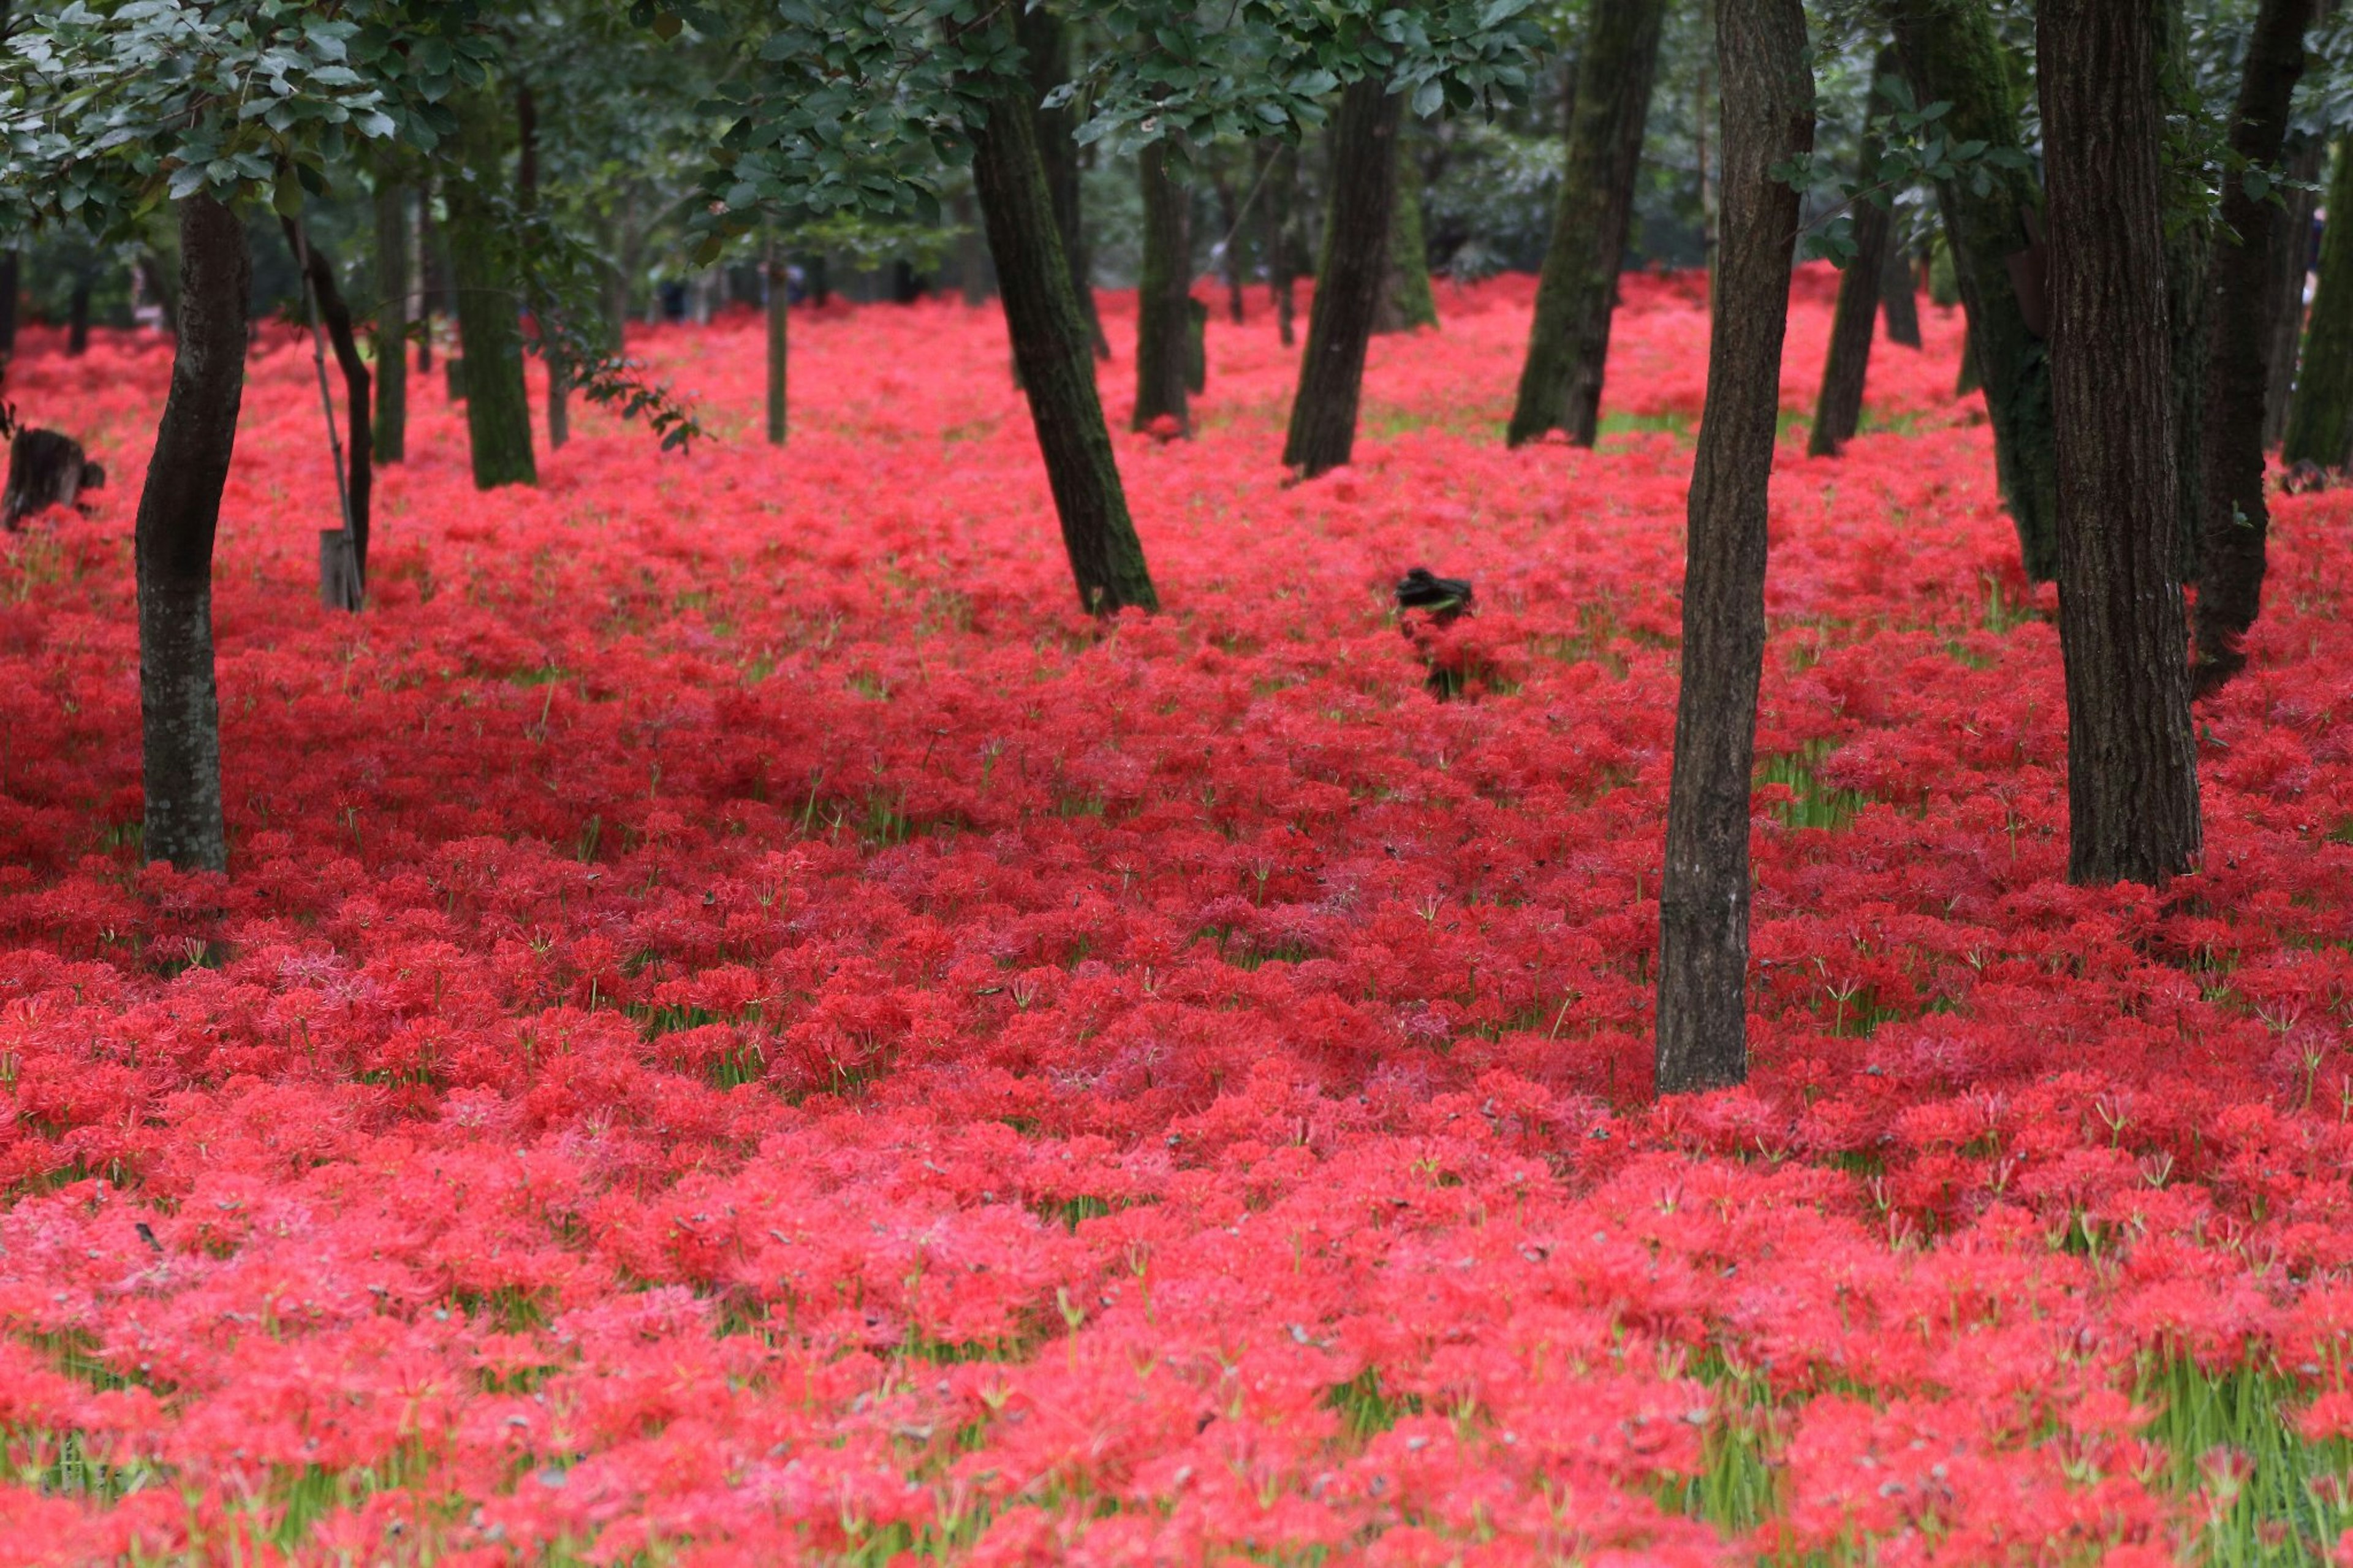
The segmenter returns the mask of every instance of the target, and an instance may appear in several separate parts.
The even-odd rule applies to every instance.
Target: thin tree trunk
[[[2225,180],[2220,215],[2224,236],[2210,262],[2206,281],[2208,319],[2200,437],[2202,470],[2200,578],[2195,614],[2197,661],[2192,681],[2199,691],[2215,689],[2245,663],[2242,642],[2256,618],[2264,574],[2268,522],[2262,425],[2269,380],[2272,207],[2248,194],[2242,179]],[[2305,67],[2304,37],[2316,14],[2315,0],[2263,0],[2250,39],[2248,57],[2229,133],[2232,151],[2249,166],[2266,170],[2278,163],[2284,152],[2292,97]]]
[[[437,316],[447,309],[443,297],[447,276],[434,211],[435,183],[429,168],[418,182],[417,202],[419,312],[424,327],[417,344],[416,368],[419,377],[428,377],[432,372]]]
[[[1665,8],[1664,0],[1597,0],[1569,100],[1565,174],[1538,287],[1535,317],[1506,441],[1516,447],[1556,428],[1587,447],[1596,440],[1603,375]]]
[[[785,446],[787,437],[787,393],[789,280],[784,255],[772,238],[768,247],[765,263],[767,284],[766,320],[766,435],[770,445]]]
[[[973,171],[1017,364],[1031,411],[1081,603],[1090,612],[1108,616],[1124,607],[1159,607],[1126,503],[1095,384],[1092,342],[1060,240],[1024,83],[997,91],[984,126],[975,132]]]
[[[1076,300],[1086,321],[1095,358],[1106,361],[1112,357],[1092,289],[1083,225],[1079,152],[1074,137],[1075,125],[1071,109],[1036,109],[1032,110],[1038,151],[1054,214],[1061,250]],[[1034,105],[1071,77],[1071,42],[1065,21],[1041,5],[1017,13],[1016,37],[1027,58]]]
[[[243,386],[251,267],[244,229],[234,213],[201,193],[179,202],[182,301],[172,381],[136,515],[135,551],[140,626],[144,857],[186,870],[227,869],[212,615],[212,557],[221,498],[232,455]]]
[[[18,321],[18,303],[21,288],[21,252],[12,247],[0,254],[0,356],[13,355],[16,346]]]
[[[551,451],[562,448],[569,440],[568,399],[570,385],[568,359],[561,348],[560,335],[551,335],[551,321],[535,322],[541,353],[546,374],[548,440]],[[517,83],[515,97],[518,143],[517,201],[520,210],[527,214],[536,209],[538,192],[538,119],[535,96],[528,83]]]
[[[967,306],[976,308],[986,303],[993,291],[989,275],[986,237],[981,231],[974,199],[970,195],[960,195],[954,199],[950,216],[956,234],[955,249],[958,285],[964,301]]]
[[[1862,195],[1853,205],[1852,231],[1855,253],[1845,264],[1834,312],[1832,332],[1809,446],[1810,456],[1833,457],[1859,426],[1873,339],[1885,281],[1885,262],[1892,220],[1890,210]],[[1883,142],[1875,128],[1894,107],[1878,86],[1896,70],[1892,50],[1882,48],[1873,64],[1873,86],[1866,103],[1866,125],[1860,144],[1857,186],[1867,189],[1878,184]]]
[[[1243,263],[1244,247],[1240,208],[1229,165],[1223,165],[1214,184],[1223,236],[1215,258],[1227,288],[1229,320],[1238,326],[1246,322],[1245,283]],[[1253,148],[1261,160],[1265,150]]]
[[[409,232],[406,218],[407,191],[386,177],[381,179],[375,194],[375,287],[378,296],[374,334],[375,395],[372,448],[374,461],[395,464],[405,458],[406,368],[406,342],[410,282],[408,273]]]
[[[1297,147],[1278,144],[1271,153],[1279,164],[1270,171],[1265,218],[1270,297],[1277,316],[1279,341],[1285,348],[1294,345],[1295,284],[1300,249],[1297,235],[1297,197],[1299,154]]]
[[[1421,180],[1401,123],[1398,142],[1397,188],[1385,252],[1383,286],[1373,330],[1377,333],[1407,332],[1423,326],[1438,327],[1439,318],[1429,268],[1420,200]]]
[[[2042,0],[2038,16],[2038,68],[2051,219],[2052,366],[2058,468],[2060,626],[2069,716],[2070,880],[2159,882],[2192,868],[2200,853],[2200,829],[2181,587],[2175,570],[2178,483],[2159,151],[2165,129],[2154,58],[2158,26],[2147,0]]]
[[[90,309],[93,283],[89,268],[85,266],[77,270],[69,296],[67,350],[68,355],[78,356],[87,352],[90,329]]]
[[[1723,72],[1723,215],[1706,397],[1689,495],[1681,667],[1662,899],[1656,1062],[1657,1092],[1680,1093],[1742,1082],[1746,1077],[1745,1012],[1750,893],[1749,832],[1756,718],[1764,653],[1767,486],[1777,432],[1779,381],[1799,195],[1771,171],[1812,148],[1814,99],[1801,0],[1746,0],[1717,10],[1716,44]]]
[[[2037,198],[2031,176],[1978,163],[1968,175],[1938,183],[1938,199],[1978,374],[1983,381],[2001,489],[2018,531],[2025,570],[2036,581],[2050,580],[2056,567],[2056,488],[2048,355],[2042,334],[2042,252],[2027,225]],[[1994,148],[2018,148],[2017,107],[2006,62],[1984,0],[1895,0],[1892,7],[1895,49],[1916,100],[1954,105],[1938,125],[1954,141],[1980,140]],[[1979,173],[1987,178],[1983,193],[1976,188]]]
[[[457,178],[448,183],[448,243],[455,291],[473,477],[478,489],[537,482],[514,287],[484,192],[498,172],[497,138],[490,119],[491,100],[480,96],[459,111],[461,155],[475,172],[474,179]]]
[[[1175,420],[1179,430],[1189,434],[1187,364],[1191,330],[1189,192],[1171,171],[1167,142],[1156,140],[1143,150],[1138,160],[1143,207],[1142,261],[1139,283],[1135,399],[1131,427],[1142,431],[1165,416]]]
[[[1919,350],[1923,345],[1917,300],[1917,280],[1912,257],[1896,246],[1889,245],[1883,260],[1882,294],[1886,338],[1892,343]]]
[[[2283,457],[2287,463],[2310,462],[2328,469],[2344,466],[2353,447],[2353,136],[2340,141],[2326,203],[2327,216],[2308,327],[2283,445]]]
[[[344,481],[352,550],[359,587],[364,592],[372,502],[373,445],[369,417],[372,376],[358,345],[352,315],[339,287],[332,265],[307,235],[297,235],[294,220],[281,217],[281,227],[297,259],[307,254],[310,282],[328,339],[345,383],[347,411],[347,445]]]
[[[2292,184],[2268,218],[2272,231],[2266,284],[2267,378],[2265,390],[2263,437],[2265,450],[2277,449],[2284,436],[2305,324],[2305,289],[2311,261],[2312,226],[2318,196],[2311,188],[2323,175],[2326,146],[2317,137],[2295,137],[2284,165]]]
[[[1309,478],[1348,462],[1353,449],[1366,349],[1378,301],[1397,175],[1396,142],[1403,103],[1378,78],[1367,78],[1345,88],[1334,125],[1334,178],[1324,265],[1312,302],[1310,325],[1282,460],[1285,466]]]

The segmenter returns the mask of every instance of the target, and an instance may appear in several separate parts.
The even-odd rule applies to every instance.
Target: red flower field
[[[1751,1088],[1654,1106],[1649,1025],[1691,435],[1704,382],[1706,309],[1687,280],[1629,279],[1599,451],[1501,446],[1532,283],[1441,291],[1442,331],[1376,342],[1356,466],[1287,489],[1276,460],[1294,365],[1266,313],[1214,324],[1197,441],[1125,435],[1133,302],[1111,296],[1110,415],[1166,614],[1100,629],[1077,613],[998,315],[945,301],[797,316],[792,446],[759,439],[762,330],[751,320],[641,339],[721,436],[683,459],[595,415],[531,489],[476,493],[438,383],[415,387],[410,462],[381,475],[372,606],[356,618],[316,607],[316,534],[335,510],[308,347],[277,328],[255,356],[217,558],[230,879],[142,868],[131,527],[170,352],[118,336],[71,360],[35,331],[8,384],[28,420],[81,436],[116,479],[88,519],[54,512],[4,542],[0,614],[0,1563],[2325,1563],[2353,1515],[2353,497],[2282,497],[2252,670],[2200,711],[2206,868],[2164,892],[2065,886],[2064,708],[2052,597],[2021,579],[1976,398],[1953,399],[1959,320],[1930,311],[1926,353],[1879,346],[1864,435],[1837,461],[1802,457],[1831,284],[1810,270],[1792,306],[1761,726]],[[1414,564],[1476,582],[1478,617],[1401,637],[1388,591]]]

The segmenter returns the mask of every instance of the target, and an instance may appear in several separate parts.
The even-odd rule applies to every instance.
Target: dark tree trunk
[[[1834,310],[1833,328],[1808,451],[1815,457],[1834,456],[1858,428],[1875,323],[1885,286],[1885,262],[1892,220],[1892,212],[1866,197],[1857,197],[1852,211],[1852,237],[1857,250],[1845,265]],[[1892,51],[1883,48],[1873,65],[1873,89],[1867,100],[1866,125],[1860,149],[1857,185],[1867,190],[1878,183],[1883,143],[1873,128],[1895,107],[1878,88],[1896,69]]]
[[[1403,102],[1377,77],[1353,83],[1344,90],[1334,125],[1334,178],[1323,268],[1313,300],[1308,334],[1282,460],[1285,466],[1308,478],[1349,462],[1357,420],[1364,363],[1380,293],[1397,174],[1396,143]]]
[[[2060,626],[2069,715],[2070,880],[2160,882],[2194,866],[2200,831],[2181,586],[2176,574],[2176,443],[2159,153],[2164,130],[2155,58],[2158,29],[2147,0],[2042,0],[2038,18],[2038,68],[2051,218],[2052,362],[2058,466]]]
[[[1917,300],[1917,280],[1912,257],[1899,247],[1890,244],[1883,259],[1882,293],[1886,339],[1893,344],[1918,349],[1923,346]]]
[[[418,281],[418,307],[424,329],[417,342],[416,369],[419,376],[430,376],[433,366],[436,316],[445,309],[444,294],[447,276],[434,212],[434,183],[429,172],[418,183],[417,197]]]
[[[1767,486],[1777,433],[1779,373],[1799,198],[1772,168],[1811,150],[1814,128],[1813,91],[1801,0],[1748,0],[1718,7],[1715,41],[1722,71],[1722,214],[1707,392],[1689,497],[1681,665],[1662,900],[1655,1082],[1661,1095],[1706,1089],[1746,1080],[1745,1013],[1751,884],[1749,837],[1756,718],[1765,642]]]
[[[988,265],[986,237],[981,231],[973,198],[967,195],[955,197],[950,213],[956,235],[955,250],[958,286],[965,304],[976,308],[986,303],[993,291]]]
[[[2327,220],[2306,336],[2283,444],[2283,456],[2287,463],[2310,462],[2328,469],[2344,466],[2353,447],[2353,138],[2347,138],[2337,147],[2335,170],[2327,195]]]
[[[1295,147],[1277,145],[1271,154],[1279,163],[1269,172],[1269,187],[1264,216],[1267,261],[1271,300],[1276,312],[1280,342],[1286,348],[1294,345],[1295,285],[1301,250],[1297,236],[1297,178],[1299,153]]]
[[[1227,288],[1229,318],[1237,326],[1246,322],[1246,308],[1241,216],[1229,170],[1220,173],[1214,185],[1224,237],[1215,256]]]
[[[2166,203],[2165,257],[2176,458],[2176,575],[2185,584],[2198,581],[2205,494],[2202,432],[2208,353],[2206,272],[2212,247],[2212,225],[2202,191],[2160,189],[2160,200]],[[2189,28],[2180,0],[2154,0],[2161,109],[2171,118],[2201,114],[2189,48]],[[2190,178],[2187,184],[2202,186],[2202,179]]]
[[[1138,160],[1144,214],[1136,356],[1136,393],[1131,427],[1141,431],[1162,416],[1173,417],[1180,430],[1189,434],[1187,364],[1191,329],[1189,190],[1171,172],[1167,142],[1156,140],[1143,150]]]
[[[1398,143],[1397,187],[1385,255],[1383,287],[1374,325],[1376,334],[1409,331],[1423,326],[1437,327],[1439,319],[1429,268],[1420,200],[1421,179],[1401,124]]]
[[[346,388],[348,439],[344,477],[352,553],[358,588],[364,594],[371,521],[373,449],[369,416],[372,401],[372,374],[357,343],[352,314],[336,281],[333,268],[314,243],[305,245],[306,236],[299,237],[293,220],[280,218],[290,248],[299,258],[307,252],[309,281]]]
[[[561,449],[568,441],[569,362],[560,344],[560,336],[551,334],[552,321],[536,321],[541,356],[546,372],[548,439],[551,451]],[[539,184],[538,122],[535,96],[527,83],[518,83],[514,98],[518,135],[517,202],[522,212],[530,213],[536,208]]]
[[[26,519],[54,506],[73,506],[83,490],[100,488],[105,479],[102,468],[90,462],[81,444],[56,431],[19,426],[10,442],[5,487],[0,487],[0,528],[14,531]]]
[[[1596,440],[1603,374],[1658,52],[1665,0],[1597,0],[1569,101],[1565,175],[1538,287],[1535,318],[1506,441],[1516,447],[1556,428],[1587,447]]]
[[[828,258],[823,252],[812,254],[808,258],[806,268],[807,286],[810,305],[815,309],[821,309],[828,304],[832,296]]]
[[[2265,568],[2267,526],[2263,430],[2271,337],[2273,208],[2249,195],[2241,179],[2225,180],[2220,216],[2224,233],[2209,264],[2206,281],[2208,326],[2200,439],[2202,477],[2200,574],[2195,617],[2198,660],[2192,681],[2200,691],[2216,688],[2244,665],[2242,640],[2257,616]],[[2253,168],[2270,168],[2284,153],[2291,100],[2305,66],[2304,36],[2316,13],[2315,0],[2263,0],[2251,37],[2245,68],[2229,133],[2232,153]]]
[[[18,250],[10,248],[0,254],[0,357],[11,356],[15,352],[18,321],[18,303],[21,288],[21,256]]]
[[[770,445],[785,446],[787,437],[787,393],[789,283],[784,255],[771,241],[765,263],[767,285],[766,317],[766,435]]]
[[[1093,293],[1082,218],[1081,173],[1072,112],[1067,108],[1032,110],[1039,154],[1072,290],[1088,328],[1095,358],[1106,360],[1112,357]],[[1040,5],[1018,13],[1015,37],[1025,54],[1032,89],[1032,106],[1071,78],[1071,42],[1064,20]]]
[[[90,328],[90,308],[93,282],[87,268],[78,270],[69,296],[67,353],[78,356],[87,352]]]
[[[475,177],[450,179],[446,191],[449,205],[448,233],[474,482],[481,490],[513,483],[537,484],[514,286],[485,193],[498,174],[497,139],[491,119],[491,100],[479,98],[460,110],[460,149]]]
[[[1978,374],[1982,377],[2002,492],[2018,530],[2025,570],[2034,581],[2050,580],[2056,567],[2056,487],[2047,346],[2037,326],[2044,319],[2039,279],[2042,254],[2027,225],[2037,196],[2028,174],[1978,164],[1969,175],[1938,183],[1938,199]],[[1895,0],[1892,6],[1895,51],[1918,102],[1948,101],[1954,106],[1938,124],[1953,140],[1980,140],[1996,148],[2018,148],[2018,114],[2010,73],[1984,0]],[[1975,188],[1978,172],[1988,176],[1985,192]],[[2021,283],[2037,299],[2021,299]]]
[[[375,393],[372,450],[375,462],[397,463],[405,458],[406,371],[406,341],[409,289],[407,192],[385,177],[375,193],[375,288],[378,295],[374,334]]]
[[[140,633],[145,857],[185,870],[227,869],[212,617],[212,557],[220,502],[232,456],[243,384],[251,269],[245,231],[234,214],[207,195],[196,195],[179,203],[181,319],[171,384],[136,516],[135,548]]]
[[[1063,252],[1024,84],[999,90],[984,126],[975,132],[973,171],[1020,380],[1029,400],[1081,603],[1090,612],[1106,616],[1126,606],[1157,609],[1157,601],[1125,500],[1095,384],[1092,340]]]
[[[2305,289],[2311,262],[2313,217],[2317,206],[2317,192],[2305,187],[2316,184],[2324,172],[2325,144],[2316,138],[2295,137],[2284,163],[2292,184],[2269,216],[2271,234],[2266,289],[2267,378],[2265,389],[2263,437],[2265,450],[2277,449],[2284,437],[2305,321]]]

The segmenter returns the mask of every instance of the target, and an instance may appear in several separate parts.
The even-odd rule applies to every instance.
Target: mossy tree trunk
[[[1962,177],[1938,183],[1937,195],[1977,369],[1984,386],[2001,489],[2018,531],[2025,570],[2034,581],[2049,580],[2056,570],[2056,468],[2042,286],[2042,250],[2029,225],[2040,198],[2028,174],[1980,164]],[[1895,51],[1916,100],[1953,104],[1940,124],[1957,141],[1978,140],[1996,149],[2019,146],[2017,104],[2007,63],[1984,0],[1894,0],[1891,7]],[[1978,173],[1987,175],[1984,191],[1978,190]]]
[[[1874,330],[1885,285],[1884,266],[1892,224],[1892,212],[1866,197],[1857,197],[1852,213],[1855,253],[1845,262],[1834,310],[1832,332],[1809,444],[1810,456],[1834,456],[1858,428]],[[1867,190],[1877,184],[1883,142],[1874,129],[1894,107],[1879,86],[1896,70],[1892,50],[1883,48],[1874,62],[1873,86],[1867,100],[1866,124],[1859,150],[1857,186]]]
[[[2197,664],[2192,683],[2200,691],[2216,688],[2244,665],[2242,640],[2256,617],[2265,570],[2268,511],[2264,489],[2263,415],[2270,376],[2273,211],[2270,204],[2249,195],[2242,179],[2225,181],[2220,215],[2222,232],[2205,277],[2207,328],[2202,383],[2200,589],[2195,614]],[[2249,52],[2229,132],[2232,153],[2253,169],[2277,165],[2284,149],[2291,100],[2305,67],[2304,36],[2316,13],[2315,0],[2263,0],[2250,37]]]
[[[1322,272],[1312,301],[1310,324],[1282,459],[1285,466],[1308,478],[1348,463],[1353,449],[1366,350],[1379,300],[1397,175],[1396,143],[1403,104],[1377,77],[1345,88],[1334,123],[1334,177]]]
[[[1136,387],[1131,427],[1142,431],[1162,417],[1173,419],[1180,432],[1190,434],[1187,374],[1192,328],[1190,191],[1174,171],[1170,147],[1164,139],[1146,145],[1138,159],[1143,214],[1142,255],[1138,293]]]
[[[2158,79],[2158,25],[2147,0],[2042,0],[2038,15],[2038,73],[2051,216],[2051,357],[2056,433],[2060,628],[2067,701],[2071,881],[2159,883],[2193,867],[2201,847],[2199,798],[2178,556],[2175,403],[2159,156],[2166,121]]]
[[[1401,122],[1398,144],[1397,186],[1385,257],[1383,289],[1373,329],[1377,333],[1395,333],[1440,325],[1429,267],[1421,204],[1422,177],[1410,151],[1411,138]]]
[[[1883,301],[1886,336],[1890,343],[1917,349],[1923,346],[1917,300],[1917,279],[1913,257],[1901,247],[1890,243],[1883,262]]]
[[[1596,440],[1603,374],[1664,15],[1665,0],[1597,0],[1569,100],[1565,174],[1539,282],[1535,316],[1506,441],[1515,447],[1556,428],[1588,447]]]
[[[461,353],[473,479],[478,489],[537,482],[513,271],[496,226],[487,191],[501,175],[500,142],[491,97],[479,93],[459,108],[459,152],[464,166],[448,177],[444,187],[448,206],[448,237]]]
[[[1095,381],[1092,337],[1066,261],[1039,144],[1028,83],[1009,84],[993,97],[986,124],[974,132],[973,172],[1017,365],[1031,411],[1081,604],[1091,612],[1106,616],[1124,607],[1157,609],[1157,600],[1127,507]]]
[[[144,797],[143,854],[184,870],[227,869],[212,609],[212,560],[221,498],[232,457],[243,385],[251,269],[246,233],[237,216],[208,195],[195,195],[178,203],[181,308],[171,384],[139,504],[135,527]]]
[[[407,214],[408,193],[386,173],[380,177],[374,197],[375,245],[374,286],[378,296],[372,339],[375,361],[375,405],[372,449],[375,462],[396,463],[405,459],[407,309],[410,286],[408,267],[410,234]]]
[[[1072,111],[1067,108],[1032,108],[1036,143],[1073,294],[1087,325],[1095,356],[1107,361],[1111,356],[1092,284],[1091,268],[1084,233],[1080,163]],[[1017,12],[1016,37],[1025,55],[1031,85],[1032,106],[1071,79],[1072,63],[1069,29],[1061,17],[1041,5]]]
[[[2343,467],[2353,446],[2353,222],[2345,221],[2345,215],[2353,215],[2353,137],[2340,141],[2325,206],[2331,216],[2324,231],[2318,273],[2303,353],[2283,444],[2283,457],[2288,463],[2309,462],[2329,468]]]
[[[1656,1089],[1665,1095],[1741,1083],[1747,1070],[1745,1028],[1751,879],[1749,845],[1756,719],[1764,654],[1767,487],[1777,434],[1779,376],[1799,197],[1772,169],[1811,150],[1815,100],[1801,0],[1743,0],[1716,9],[1723,124],[1722,214],[1705,407],[1690,484],[1681,663],[1662,884],[1656,1048]]]

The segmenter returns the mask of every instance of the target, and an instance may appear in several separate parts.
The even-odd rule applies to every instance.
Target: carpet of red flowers
[[[1801,455],[1832,285],[1810,271],[1796,290],[1773,495],[1748,1089],[1652,1104],[1649,1026],[1691,431],[1704,389],[1706,309],[1688,279],[1629,279],[1598,452],[1500,445],[1532,290],[1525,279],[1441,291],[1443,330],[1376,342],[1356,466],[1288,487],[1275,461],[1294,366],[1265,310],[1214,324],[1196,441],[1125,435],[1132,304],[1113,295],[1105,400],[1166,613],[1100,629],[1077,614],[998,317],[947,301],[797,314],[792,445],[760,440],[761,329],[750,318],[638,339],[720,434],[684,459],[595,414],[531,489],[476,494],[438,381],[415,384],[411,460],[382,475],[372,605],[356,617],[316,607],[315,536],[335,508],[308,345],[274,327],[256,351],[217,557],[230,878],[142,868],[131,521],[170,357],[157,340],[104,335],[79,360],[36,330],[9,382],[27,417],[83,437],[116,477],[89,517],[53,512],[4,542],[0,618],[0,1562],[406,1563],[2124,1563],[2327,1561],[2353,1511],[2353,497],[2282,497],[2253,671],[2200,713],[2206,868],[2166,892],[2065,886],[2063,689],[2051,595],[2022,582],[1976,400],[1953,397],[1959,322],[1932,310],[1926,352],[1880,345],[1864,434],[1835,461]],[[1476,619],[1400,630],[1388,591],[1414,564],[1476,581]]]

